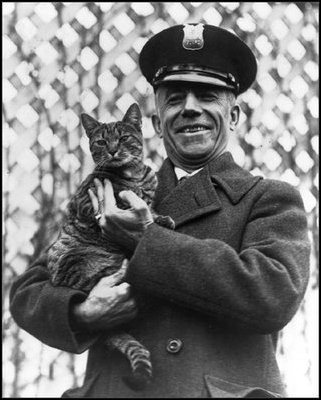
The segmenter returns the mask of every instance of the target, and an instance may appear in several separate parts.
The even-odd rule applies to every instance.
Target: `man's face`
[[[233,123],[233,111],[235,106],[230,102],[226,91],[211,85],[195,83],[180,82],[164,85],[157,89],[156,96],[156,101],[157,115],[153,119],[154,127],[158,133],[163,136],[165,145],[168,155],[177,166],[186,167],[185,163],[192,168],[200,164],[204,164],[214,157],[223,145],[226,146],[229,131]]]

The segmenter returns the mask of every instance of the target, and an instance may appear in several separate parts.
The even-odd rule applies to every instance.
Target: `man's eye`
[[[106,144],[105,140],[98,140],[95,142],[99,145],[104,146]]]
[[[212,93],[205,93],[201,95],[200,94],[200,98],[205,101],[215,101],[219,98],[218,97],[216,94]]]
[[[168,100],[169,103],[174,103],[178,102],[182,100],[182,96],[178,95],[173,95],[169,97]]]

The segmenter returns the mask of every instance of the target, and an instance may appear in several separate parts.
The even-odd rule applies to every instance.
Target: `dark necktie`
[[[183,177],[179,179],[178,184],[181,184],[187,180],[189,178],[187,176],[183,176]]]

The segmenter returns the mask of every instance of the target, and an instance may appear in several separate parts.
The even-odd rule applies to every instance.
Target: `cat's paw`
[[[173,219],[169,216],[166,216],[158,215],[154,217],[154,222],[161,226],[165,227],[169,229],[174,230],[175,228],[175,223]]]

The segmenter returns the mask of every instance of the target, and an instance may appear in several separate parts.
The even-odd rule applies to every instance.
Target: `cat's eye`
[[[104,146],[106,144],[105,140],[98,140],[95,142],[99,145]]]

